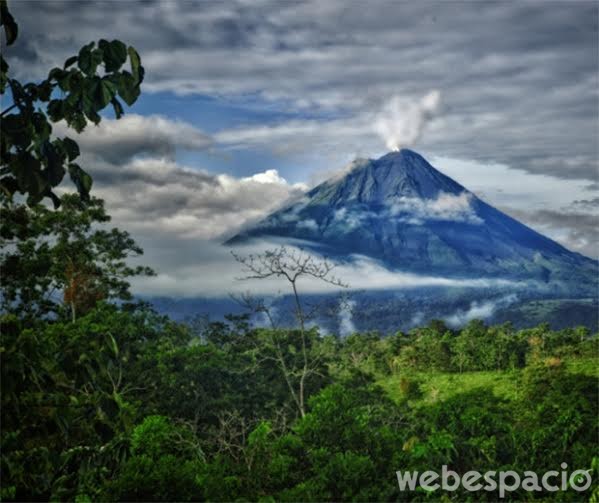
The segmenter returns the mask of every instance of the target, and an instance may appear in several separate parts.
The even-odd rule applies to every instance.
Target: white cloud
[[[463,192],[458,195],[446,193],[440,193],[436,199],[425,199],[406,197],[400,197],[397,202],[390,205],[389,214],[393,217],[397,217],[413,223],[418,223],[428,220],[445,220],[460,221],[475,224],[481,224],[482,220],[476,215],[471,205],[472,195],[466,192]]]
[[[409,326],[411,327],[415,327],[420,326],[423,321],[425,317],[425,313],[423,312],[417,312],[415,313],[414,313],[410,321]]]
[[[414,224],[419,224],[427,220],[446,220],[466,222],[474,224],[481,224],[482,220],[477,216],[471,205],[473,196],[467,192],[463,192],[457,195],[446,193],[440,193],[436,199],[425,199],[402,196],[388,206],[388,210],[378,214],[362,210],[354,211],[347,208],[342,208],[334,212],[334,220],[351,228],[361,226],[366,218],[394,218]]]
[[[196,239],[179,239],[176,248],[163,242],[156,243],[150,234],[146,233],[141,243],[146,245],[148,253],[143,262],[155,267],[159,273],[157,277],[136,279],[133,284],[136,293],[147,295],[165,295],[187,297],[199,296],[212,297],[226,296],[230,293],[242,293],[248,291],[261,295],[276,295],[281,292],[286,293],[288,285],[279,278],[239,281],[243,275],[242,268],[227,251],[230,250],[215,242]],[[508,288],[515,290],[526,284],[497,278],[460,279],[422,275],[390,270],[371,258],[353,255],[346,262],[337,264],[333,274],[348,284],[351,290],[398,290],[423,287],[496,288]],[[305,277],[298,280],[298,289],[303,293],[327,293],[340,292],[339,288],[315,279]],[[234,248],[239,255],[257,254],[281,246],[277,240],[255,243]],[[167,270],[161,270],[160,264],[165,262],[171,266]],[[294,246],[287,246],[288,250],[294,250]],[[316,258],[319,254],[312,253]]]
[[[298,199],[308,189],[304,183],[290,184],[274,169],[266,169],[241,178],[224,173],[216,174],[195,167],[182,165],[175,161],[175,152],[182,150],[205,150],[213,144],[211,138],[191,124],[158,116],[143,116],[132,114],[117,120],[104,119],[98,127],[90,126],[77,136],[62,123],[56,125],[54,134],[74,136],[82,152],[80,163],[87,168],[94,180],[93,194],[104,199],[115,224],[135,234],[149,232],[172,245],[175,239],[198,238],[207,239],[214,238],[262,218],[282,205]]]
[[[336,223],[340,223],[345,225],[349,229],[353,229],[357,228],[361,225],[363,220],[367,214],[363,211],[356,211],[356,212],[349,210],[345,207],[334,211],[333,218]]]
[[[312,231],[316,231],[318,230],[318,226],[317,222],[313,219],[307,219],[309,220],[304,220],[297,223],[297,227],[301,229],[311,230]]]
[[[211,239],[240,228],[249,222],[253,222],[265,216],[287,202],[295,200],[305,192],[304,184],[290,184],[274,170],[268,170],[243,179],[224,174],[213,174],[202,170],[190,168],[165,159],[147,159],[139,158],[120,166],[97,162],[92,173],[97,183],[94,188],[94,195],[104,198],[116,224],[134,233],[151,231],[155,236],[160,236],[171,245],[174,239],[198,238]]]

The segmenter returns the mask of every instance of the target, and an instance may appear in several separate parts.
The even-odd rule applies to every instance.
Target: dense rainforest
[[[546,498],[561,502],[597,498],[597,338],[584,327],[552,331],[547,325],[516,331],[509,323],[490,327],[475,319],[460,330],[450,330],[442,321],[384,338],[375,333],[359,333],[343,338],[298,324],[297,328],[257,328],[249,325],[245,316],[229,317],[226,322],[209,323],[202,319],[177,324],[131,298],[127,277],[152,273],[151,269],[126,266],[126,256],[142,252],[125,231],[104,229],[109,219],[99,199],[82,202],[79,195],[64,195],[59,209],[14,204],[3,207],[1,234],[8,243],[3,250],[2,381],[2,500],[135,501],[232,501],[236,500],[337,501],[426,500],[439,495],[420,490],[400,492],[395,471],[439,469],[445,464],[457,472],[503,470],[543,472],[567,467],[593,470],[595,482],[584,494],[572,490],[555,493],[508,492],[506,499]],[[463,501],[473,494],[460,490],[443,494],[444,499]],[[476,500],[497,500],[496,492],[476,493]]]
[[[399,492],[395,471],[438,469],[445,464],[461,474],[469,470],[557,471],[563,462],[573,469],[593,469],[596,481],[597,362],[596,341],[586,329],[550,330],[545,326],[515,332],[509,324],[489,327],[476,320],[456,332],[438,323],[389,337],[358,333],[345,338],[294,329],[251,328],[242,316],[213,324],[176,324],[140,304],[99,302],[82,309],[75,321],[67,308],[51,317],[24,317],[17,311],[2,316],[2,500],[135,501],[232,501],[236,500],[335,501],[429,500],[433,495],[417,491]],[[596,484],[583,494],[571,491],[548,494],[507,493],[506,499],[546,498],[557,501],[591,500],[597,496]],[[298,408],[297,392],[304,364],[304,350],[311,370],[305,380],[306,406]],[[442,497],[463,502],[470,494],[458,491]],[[497,493],[476,493],[476,500],[497,501]]]
[[[457,472],[499,470],[544,472],[548,470],[590,470],[594,483],[583,493],[568,488],[555,492],[509,491],[506,500],[595,501],[599,500],[597,444],[597,335],[579,327],[555,331],[544,325],[517,331],[508,323],[490,327],[475,319],[458,331],[438,322],[382,338],[378,333],[357,333],[343,338],[306,325],[299,294],[296,327],[251,327],[246,316],[229,316],[225,322],[210,323],[200,319],[177,324],[131,296],[129,277],[154,274],[150,268],[130,264],[129,259],[143,252],[126,231],[107,227],[110,219],[102,201],[91,196],[92,178],[75,162],[80,148],[71,138],[52,138],[52,123],[63,121],[77,131],[101,120],[100,112],[111,105],[117,119],[124,113],[119,98],[129,105],[135,102],[144,73],[138,53],[118,40],[88,45],[40,83],[24,84],[9,77],[9,66],[2,56],[0,87],[15,103],[2,112],[1,245],[1,421],[0,498],[4,501],[429,501],[497,501],[497,492],[399,490],[396,471],[441,469],[444,464]],[[18,27],[2,0],[2,20],[8,46],[17,39]],[[57,189],[68,172],[78,192],[73,195]],[[328,268],[303,262],[304,271],[325,278]],[[121,68],[128,60],[131,71]]]

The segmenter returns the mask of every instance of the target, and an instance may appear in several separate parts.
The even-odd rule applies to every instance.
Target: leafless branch
[[[347,285],[331,273],[337,266],[326,258],[318,259],[301,249],[288,250],[285,245],[273,250],[268,250],[261,254],[250,254],[246,256],[240,255],[233,251],[231,252],[234,258],[242,265],[245,275],[238,280],[263,279],[271,277],[284,277],[291,282],[295,282],[300,276],[309,276],[323,281],[332,285],[347,288]]]

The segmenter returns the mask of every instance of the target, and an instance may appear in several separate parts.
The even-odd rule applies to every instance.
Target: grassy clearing
[[[567,371],[574,374],[580,374],[587,375],[599,378],[599,357],[571,357],[563,359],[566,366]]]
[[[402,379],[417,382],[423,395],[411,402],[416,406],[446,400],[456,395],[480,388],[490,389],[494,395],[510,400],[518,399],[520,394],[520,384],[523,371],[519,369],[507,371],[487,371],[456,373],[436,372],[406,372],[383,378],[378,382],[395,402],[404,401],[405,397],[401,384]],[[570,373],[594,376],[599,378],[599,357],[568,357],[563,359],[567,370]]]

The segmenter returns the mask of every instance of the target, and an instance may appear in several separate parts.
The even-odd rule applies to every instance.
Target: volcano
[[[398,152],[391,152],[378,159],[360,159],[353,162],[343,176],[333,178],[312,189],[299,201],[273,213],[253,226],[244,230],[224,243],[231,246],[276,238],[277,242],[302,242],[302,246],[342,261],[351,261],[354,256],[365,256],[378,261],[389,269],[429,275],[458,278],[498,277],[541,285],[544,290],[574,296],[596,295],[598,269],[596,261],[567,249],[486,203],[462,186],[436,169],[416,152],[405,149]]]

